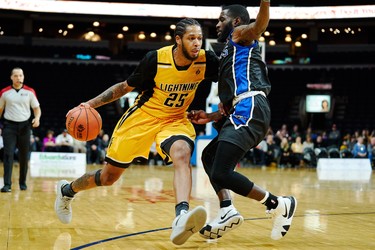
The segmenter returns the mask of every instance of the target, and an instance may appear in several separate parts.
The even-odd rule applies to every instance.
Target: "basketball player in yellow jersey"
[[[174,244],[181,245],[194,233],[200,230],[206,222],[206,211],[201,205],[189,211],[189,201],[192,185],[190,160],[194,145],[195,135],[194,127],[188,119],[186,112],[194,96],[200,82],[205,79],[216,81],[218,68],[218,59],[213,52],[202,50],[202,30],[200,25],[195,19],[184,19],[177,23],[175,33],[175,45],[148,52],[128,79],[114,85],[96,97],[82,104],[95,108],[114,101],[136,88],[140,93],[133,106],[128,109],[117,123],[112,135],[105,160],[107,164],[101,169],[87,173],[69,184],[65,179],[58,182],[57,189],[57,197],[55,203],[55,210],[61,222],[70,224],[72,217],[71,203],[75,194],[81,191],[100,186],[110,186],[119,179],[122,174],[135,158],[142,157],[147,159],[152,143],[156,142],[158,152],[163,158],[166,163],[173,163],[174,173],[175,212],[176,216],[172,224],[172,230],[171,239]]]

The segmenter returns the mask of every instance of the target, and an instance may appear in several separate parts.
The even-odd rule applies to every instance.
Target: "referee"
[[[1,189],[1,192],[11,192],[13,162],[14,158],[14,154],[17,146],[19,154],[19,165],[20,169],[19,180],[19,185],[21,190],[27,190],[26,180],[28,168],[28,159],[30,143],[31,131],[32,127],[38,127],[40,123],[41,112],[40,105],[35,93],[34,89],[24,85],[24,76],[22,68],[14,68],[11,72],[12,85],[2,89],[0,93],[0,117],[4,114],[4,126],[3,130],[4,150],[4,157],[3,161],[4,167],[4,185]],[[31,110],[33,110],[34,118],[30,124]]]

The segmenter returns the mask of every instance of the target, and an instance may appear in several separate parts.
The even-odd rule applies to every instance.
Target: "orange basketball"
[[[98,135],[102,127],[102,120],[100,115],[95,109],[90,107],[78,106],[71,110],[68,114],[66,118],[66,127],[70,135],[76,139],[80,141],[89,141],[95,139]]]

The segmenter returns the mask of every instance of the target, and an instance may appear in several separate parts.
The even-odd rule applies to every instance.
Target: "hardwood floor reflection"
[[[367,180],[322,180],[314,169],[237,168],[237,171],[243,173],[256,183],[277,195],[294,195],[298,200],[298,208],[291,229],[284,239],[277,241],[270,240],[271,220],[265,216],[263,205],[235,194],[235,205],[244,217],[245,221],[242,226],[218,240],[207,241],[197,235],[192,236],[183,246],[174,246],[169,239],[172,221],[174,217],[173,168],[164,166],[151,167],[147,166],[133,166],[126,171],[121,179],[111,187],[101,187],[78,194],[73,202],[73,222],[66,225],[59,222],[54,212],[55,188],[57,181],[65,178],[37,177],[28,177],[28,190],[20,191],[18,185],[18,168],[14,167],[12,193],[0,193],[0,250],[32,249],[375,249],[375,194],[373,172]],[[194,168],[191,207],[202,205],[206,207],[210,219],[216,216],[218,202],[203,169]],[[100,166],[88,166],[86,170],[93,170]],[[0,175],[2,178],[3,170],[1,165]],[[0,186],[4,183],[1,177]]]

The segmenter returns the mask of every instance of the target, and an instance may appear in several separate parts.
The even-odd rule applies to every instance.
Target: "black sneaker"
[[[20,190],[27,190],[27,185],[25,184],[20,184]]]
[[[1,187],[1,192],[5,193],[6,192],[11,192],[11,187],[7,185],[3,185],[5,186],[2,188]]]

